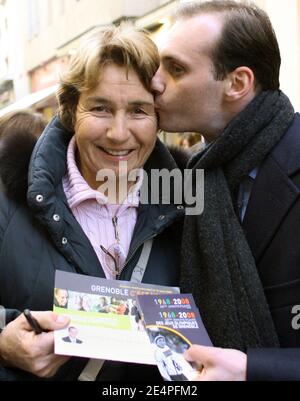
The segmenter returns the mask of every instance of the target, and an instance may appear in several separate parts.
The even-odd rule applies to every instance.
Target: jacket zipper
[[[120,273],[121,268],[118,265],[117,261],[114,255],[111,254],[106,248],[101,245],[100,246],[101,250],[112,259],[115,265],[114,273],[115,275],[115,279],[118,280],[120,276],[121,272]],[[115,240],[116,240],[119,245],[120,243],[120,238],[118,228],[118,217],[116,216],[115,215],[112,219],[112,221],[114,229]]]
[[[132,253],[131,256],[126,262],[124,266],[121,270],[121,271],[117,268],[115,259],[113,255],[105,248],[101,245],[100,246],[100,247],[104,253],[113,259],[115,264],[115,278],[116,280],[120,280],[121,275],[125,270],[128,264],[132,259],[137,251],[145,242],[155,238],[158,235],[156,234],[153,235],[148,238],[146,238],[143,242],[139,243]],[[119,239],[119,235],[117,227],[118,218],[115,215],[112,219],[112,221],[114,228],[115,234],[115,238],[118,243]]]
[[[119,217],[115,216],[112,218],[112,222],[114,227],[115,238],[118,243],[120,242],[120,239],[117,225],[118,223],[118,218]]]
[[[136,247],[131,256],[126,262],[119,276],[120,277],[125,270],[128,264],[132,259],[137,251],[144,243],[145,242],[155,238],[158,234],[155,234],[153,235],[148,238],[147,238]]]
[[[152,236],[150,236],[150,237],[146,239],[138,245],[132,253],[131,257],[127,260],[120,274],[116,279],[119,280],[120,278],[120,277],[125,270],[127,266],[132,259],[135,255],[137,251],[145,242],[155,238],[158,235],[156,234]]]

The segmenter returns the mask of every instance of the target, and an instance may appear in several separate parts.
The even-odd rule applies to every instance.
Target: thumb
[[[49,311],[45,312],[32,312],[33,317],[35,318],[43,330],[48,331],[52,331],[64,328],[65,327],[69,324],[70,320],[70,318],[66,316],[60,315],[56,313]]]
[[[211,347],[196,345],[192,345],[184,354],[185,359],[189,362],[193,362],[197,364],[198,365],[204,365],[210,360],[211,354],[214,350],[214,349],[215,348]]]

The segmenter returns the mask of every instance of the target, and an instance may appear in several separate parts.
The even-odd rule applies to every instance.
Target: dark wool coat
[[[300,380],[300,230],[300,115],[296,113],[292,123],[282,138],[265,159],[259,167],[258,174],[254,182],[245,216],[242,225],[249,245],[255,260],[258,273],[264,291],[281,347],[275,349],[259,348],[247,350],[247,380]],[[197,246],[201,247],[200,240],[193,244],[184,231],[182,248],[190,250],[189,254],[192,259]],[[215,329],[221,332],[227,331],[225,318]],[[196,280],[192,273],[188,276],[191,282]],[[216,289],[213,294],[216,299],[220,296]],[[222,294],[222,280],[219,276],[220,283],[219,287]],[[212,341],[214,343],[213,333],[209,333]],[[209,290],[210,283],[206,282],[203,286],[207,285]],[[211,233],[212,242],[215,234]]]
[[[248,350],[248,380],[300,380],[300,328],[293,327],[292,322],[296,316],[293,312],[293,307],[300,304],[300,248],[299,244],[300,234],[300,115],[297,113],[291,126],[282,139],[265,160],[261,166],[253,188],[243,223],[245,234],[255,259],[258,271],[267,299],[282,349],[262,349]]]
[[[7,138],[0,144],[0,173],[4,190],[0,195],[0,304],[8,309],[8,320],[13,318],[25,308],[41,311],[52,310],[53,302],[54,275],[56,269],[76,273],[98,277],[106,277],[91,244],[71,212],[62,187],[62,178],[66,172],[66,154],[70,136],[65,132],[58,119],[54,119],[38,142],[31,155],[33,140],[27,137]],[[126,265],[121,275],[120,280],[130,280],[132,272],[139,258],[143,244],[150,238],[154,238],[153,246],[144,277],[143,282],[171,286],[179,286],[179,271],[181,231],[181,223],[184,213],[183,206],[173,205],[160,205],[140,205],[138,209],[138,217],[132,240]],[[100,380],[151,380],[160,378],[156,367],[121,363],[106,362]],[[177,166],[171,155],[161,142],[157,141],[155,148],[146,165],[144,170],[165,168],[172,169]],[[76,380],[87,361],[81,358],[73,358],[58,373],[55,379],[62,380]],[[28,379],[35,379],[24,372],[0,367],[0,380]],[[31,161],[28,173],[28,163],[31,156]]]

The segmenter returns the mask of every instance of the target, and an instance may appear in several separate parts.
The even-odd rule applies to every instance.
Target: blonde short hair
[[[125,68],[128,70],[133,69],[137,74],[141,82],[146,89],[150,91],[151,80],[159,66],[159,56],[157,48],[153,41],[148,37],[147,33],[128,24],[123,24],[117,27],[115,26],[110,26],[92,36],[82,44],[77,52],[73,57],[67,70],[61,78],[60,87],[58,91],[59,111],[60,118],[64,126],[70,131],[74,131],[77,104],[81,93],[92,89],[98,85],[100,74],[106,64],[112,63]]]

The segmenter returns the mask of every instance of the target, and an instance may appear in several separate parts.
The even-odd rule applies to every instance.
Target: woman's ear
[[[226,77],[225,90],[225,99],[229,102],[233,102],[246,97],[250,94],[252,95],[255,91],[255,79],[253,71],[250,68],[242,66],[237,68]]]

